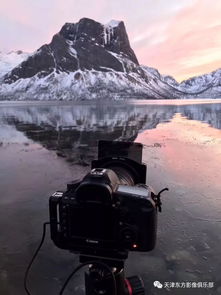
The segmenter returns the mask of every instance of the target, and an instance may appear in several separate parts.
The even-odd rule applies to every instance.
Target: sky
[[[22,50],[29,52],[33,52],[45,43],[50,43],[52,36],[60,30],[64,23],[69,22],[77,23],[82,17],[88,17],[105,24],[112,20],[123,20],[125,24],[129,38],[131,46],[135,52],[140,64],[152,67],[157,68],[161,74],[166,74],[172,76],[179,81],[198,75],[210,72],[221,67],[221,0],[124,0],[93,0],[0,0],[0,51]]]

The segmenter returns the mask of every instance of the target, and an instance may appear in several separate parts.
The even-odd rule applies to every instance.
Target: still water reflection
[[[185,117],[189,122],[193,120],[206,123],[219,131],[221,127],[221,104],[173,105],[107,104],[103,105],[91,104],[78,105],[53,103],[49,104],[35,103],[37,104],[0,104],[0,184],[1,188],[0,211],[1,234],[0,239],[0,294],[9,295],[23,295],[22,279],[25,268],[40,238],[42,222],[48,219],[48,197],[54,190],[59,189],[69,180],[85,174],[91,161],[96,155],[97,141],[101,139],[114,140],[139,140],[148,146],[148,132],[154,131],[157,127],[162,126],[152,137],[151,145],[168,136],[169,140],[165,150],[173,161],[159,162],[159,155],[154,153],[149,167],[151,184],[158,188],[170,183],[170,197],[165,201],[164,210],[159,223],[159,236],[157,248],[152,253],[133,253],[127,263],[128,275],[140,274],[150,294],[167,294],[167,290],[157,290],[153,288],[153,280],[172,281],[215,281],[215,287],[211,289],[189,290],[170,290],[172,294],[219,294],[221,282],[220,276],[221,270],[218,260],[221,228],[217,211],[216,218],[212,219],[212,211],[216,204],[214,197],[219,198],[218,187],[213,191],[212,185],[203,187],[204,198],[199,197],[201,178],[198,187],[188,189],[178,181],[183,169],[188,172],[188,163],[180,167],[178,148],[186,161],[193,161],[193,157],[197,158],[198,179],[201,175],[200,170],[201,161],[198,150],[194,152],[180,143],[175,145],[176,138],[170,139],[172,127],[176,125],[176,132],[180,133],[180,139],[184,133],[184,126],[178,121]],[[57,294],[63,281],[78,262],[77,257],[56,248],[48,237],[30,276],[30,284],[33,294]],[[78,275],[75,282],[71,284],[67,294],[82,294],[82,280]],[[203,217],[196,221],[185,212]],[[143,155],[150,157],[151,153],[147,148]],[[204,183],[209,182],[203,169]],[[187,175],[184,181],[191,183],[191,178]],[[214,161],[211,157],[207,156],[208,161]],[[189,157],[184,156],[187,149]],[[210,166],[210,175],[214,172]],[[170,146],[169,141],[173,143],[174,147]],[[186,128],[192,128],[190,123]],[[169,128],[162,129],[165,125]]]
[[[92,104],[84,105],[44,105],[38,104],[36,105],[2,106],[0,109],[0,127],[1,125],[0,138],[0,142],[37,142],[49,150],[56,150],[58,155],[66,158],[69,162],[88,164],[94,153],[98,140],[122,140],[133,141],[142,130],[155,128],[159,123],[168,122],[177,112],[191,120],[198,120],[207,123],[213,127],[221,129],[221,104],[213,104],[181,105],[180,106],[170,105],[124,105],[120,104],[110,105],[97,105]]]

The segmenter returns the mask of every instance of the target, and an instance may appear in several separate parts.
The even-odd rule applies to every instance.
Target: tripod
[[[120,260],[110,259],[102,257],[95,257],[80,255],[80,262],[94,261],[94,264],[90,265],[87,272],[85,272],[85,285],[86,295],[144,295],[145,293],[144,287],[142,279],[138,276],[134,276],[125,278],[124,269],[124,260]]]

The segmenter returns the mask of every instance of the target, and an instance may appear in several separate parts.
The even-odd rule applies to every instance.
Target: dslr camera
[[[57,191],[49,199],[50,220],[51,238],[57,247],[68,250],[83,255],[93,256],[112,257],[116,259],[123,259],[127,257],[128,251],[150,251],[155,247],[157,226],[157,211],[161,209],[160,194],[156,195],[151,187],[146,185],[146,165],[142,163],[142,144],[132,142],[100,141],[98,145],[98,159],[91,162],[91,171],[80,180],[75,180],[67,185],[67,190],[63,192]]]

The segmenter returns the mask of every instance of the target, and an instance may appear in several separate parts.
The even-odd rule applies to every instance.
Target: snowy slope
[[[190,78],[179,83],[172,77],[170,76],[163,76],[164,81],[178,90],[187,98],[220,98],[221,96],[221,69],[216,70],[210,73]]]
[[[195,93],[199,92],[206,91],[210,90],[210,88],[215,87],[220,87],[221,85],[221,69],[219,69],[217,70],[207,74],[202,75],[185,80],[180,83],[179,88],[181,91],[185,90],[191,93]]]
[[[13,69],[26,59],[27,59],[30,54],[22,51],[13,51],[6,53],[0,52],[0,78],[2,77]]]
[[[0,100],[66,100],[89,99],[100,98],[105,99],[127,99],[132,98],[155,99],[206,98],[217,98],[221,97],[221,69],[208,74],[186,80],[179,84],[173,77],[160,74],[158,70],[150,67],[140,65],[134,52],[130,44],[123,21],[111,21],[104,25],[88,18],[83,18],[77,23],[66,23],[57,34],[54,35],[51,42],[42,46],[32,54],[29,54],[18,51],[7,54],[0,53]]]
[[[172,98],[179,98],[180,94],[180,91],[167,84],[167,83],[160,79],[160,75],[157,71],[149,70],[149,68],[136,65],[128,59],[114,53],[114,55],[120,62],[124,70],[123,72],[116,71],[110,68],[102,69],[107,71],[85,70],[79,70],[72,72],[61,72],[57,73],[55,69],[50,75],[39,77],[38,74],[30,78],[20,79],[11,84],[3,84],[0,88],[0,97],[7,95],[7,99],[26,100],[30,100],[34,99],[41,100],[52,100],[56,99],[63,100],[92,99],[97,98],[108,99],[137,98],[155,99]]]

